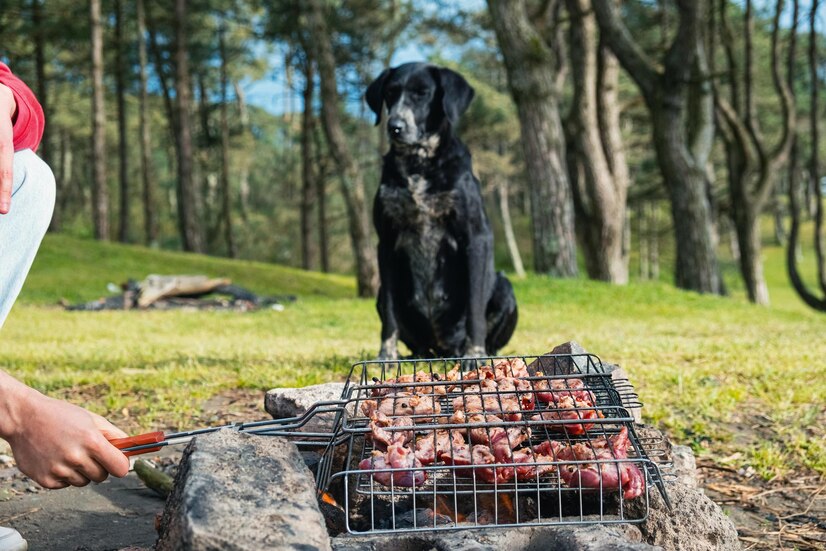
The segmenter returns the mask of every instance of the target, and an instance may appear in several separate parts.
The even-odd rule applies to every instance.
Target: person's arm
[[[83,486],[92,481],[101,482],[110,474],[120,477],[127,475],[130,461],[122,452],[111,444],[108,439],[128,436],[100,416],[66,402],[50,398],[21,383],[0,370],[0,436],[10,444],[19,469],[42,486],[53,489],[69,486]]]
[[[16,103],[11,89],[0,82],[0,214],[8,214],[10,207],[13,182],[13,157],[14,153],[13,138],[13,121],[16,110]]]

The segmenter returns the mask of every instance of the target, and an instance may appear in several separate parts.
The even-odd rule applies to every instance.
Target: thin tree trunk
[[[249,206],[249,160],[251,152],[246,152],[247,154],[241,155],[238,162],[239,182],[239,204],[242,220],[247,221]],[[240,132],[245,139],[244,141],[245,145],[249,130],[249,118],[246,101],[245,94],[238,81],[233,83],[237,99],[239,114],[239,120]]]
[[[323,273],[327,273],[330,271],[328,223],[326,213],[326,179],[328,172],[325,161],[322,158],[322,146],[319,132],[315,131],[311,134],[313,135],[316,165],[319,168],[315,179],[316,185],[316,190],[315,195],[318,207],[317,212],[318,220],[319,258],[320,268]]]
[[[48,93],[45,53],[46,47],[46,31],[43,16],[41,0],[31,0],[35,61],[36,87],[38,100],[43,110],[45,119],[50,121],[50,99]],[[37,152],[47,165],[52,166],[50,135],[46,126]],[[61,202],[57,201],[49,227],[49,231],[59,231],[62,220]],[[62,178],[56,178],[57,196],[63,195]]]
[[[139,108],[141,171],[143,198],[144,230],[144,241],[147,246],[156,246],[158,242],[158,221],[156,211],[156,202],[152,171],[150,133],[148,117],[147,53],[146,32],[146,25],[144,9],[144,0],[137,0],[138,50],[140,83]]]
[[[649,214],[648,217],[648,265],[648,279],[654,281],[658,281],[660,272],[659,255],[659,235],[658,212],[656,203],[652,200],[648,205]]]
[[[223,28],[219,33],[219,41],[221,60],[221,107],[220,111],[221,123],[221,178],[222,214],[224,237],[227,249],[227,255],[231,258],[235,258],[237,254],[233,233],[231,205],[231,194],[229,170],[230,161],[229,148],[229,137],[228,94],[229,82],[227,71],[228,62]]]
[[[123,53],[124,46],[123,29],[123,13],[121,0],[114,0],[115,17],[116,93],[117,101],[119,145],[119,182],[120,186],[119,209],[119,228],[118,235],[119,241],[125,243],[129,241],[130,218],[129,213],[130,199],[129,195],[127,135],[126,108],[125,96],[126,92],[125,75],[126,64]]]
[[[507,72],[509,86],[519,115],[521,135],[531,199],[531,216],[535,271],[559,277],[574,277],[577,272],[573,198],[566,165],[564,136],[559,113],[559,93],[552,69],[559,61],[529,20],[524,1],[506,2],[502,0],[487,0]]]
[[[739,111],[716,90],[715,95],[718,117],[722,123],[721,129],[726,147],[730,199],[734,224],[738,235],[741,273],[745,283],[749,299],[758,304],[769,305],[769,295],[763,272],[759,220],[777,184],[777,175],[782,173],[789,158],[795,131],[793,84],[791,74],[796,48],[796,22],[798,10],[798,0],[793,1],[793,24],[788,52],[788,74],[785,82],[780,76],[779,43],[780,21],[784,0],[777,0],[771,39],[771,70],[775,91],[781,100],[782,128],[780,140],[773,149],[769,149],[759,127],[754,96],[753,13],[752,1],[747,0],[744,12],[744,103]],[[735,82],[739,76],[735,71],[735,66],[730,59],[728,67],[728,80]],[[725,6],[720,9],[722,25],[727,26]],[[733,47],[727,43],[726,47],[729,51]]]
[[[573,102],[569,116],[571,145],[575,167],[570,167],[580,181],[572,186],[577,218],[577,230],[580,235],[589,278],[623,284],[628,282],[627,262],[623,255],[623,233],[628,182],[619,128],[619,110],[616,104],[616,88],[618,73],[615,61],[607,60],[600,61],[596,23],[591,7],[591,0],[565,0],[571,17],[569,46],[574,87]],[[617,168],[621,176],[615,179],[613,168]],[[611,167],[616,155],[616,166]],[[606,145],[605,137],[612,140]]]
[[[516,275],[521,279],[526,277],[524,266],[516,239],[511,217],[509,203],[509,188],[507,179],[503,178],[496,187],[498,191],[501,215],[506,242]]]
[[[817,44],[819,35],[816,31],[816,14],[820,0],[813,0],[810,13],[810,35],[808,53],[810,84],[810,102],[809,123],[810,143],[809,176],[810,186],[813,190],[815,207],[814,211],[815,227],[814,234],[818,281],[821,292],[826,296],[826,256],[823,232],[823,207],[819,159],[820,155],[819,124],[819,95],[821,87],[819,69]]]
[[[187,18],[187,0],[175,0],[175,48],[176,70],[176,96],[178,160],[177,165],[178,172],[177,193],[179,228],[184,251],[204,252],[202,231],[198,216],[198,202],[197,191],[193,178],[193,150],[190,113],[191,105],[191,90],[186,26]]]
[[[92,100],[92,170],[93,174],[92,191],[92,205],[94,232],[96,238],[100,240],[109,240],[109,196],[106,175],[106,159],[105,126],[106,120],[104,102],[103,73],[103,45],[101,19],[101,7],[100,0],[90,0],[90,22],[91,38],[93,95]]]
[[[312,225],[313,206],[316,192],[316,176],[312,152],[313,116],[313,101],[314,79],[313,62],[309,54],[305,60],[304,71],[305,82],[303,94],[303,106],[301,140],[302,179],[301,230],[302,267],[306,270],[311,269],[314,262],[315,252],[313,244]]]
[[[649,251],[649,245],[650,241],[647,216],[648,215],[645,203],[640,202],[637,208],[638,237],[639,251],[639,276],[641,280],[645,280],[649,279],[649,262],[650,258]]]
[[[362,172],[352,155],[342,127],[339,112],[339,100],[336,86],[335,61],[330,40],[331,34],[327,28],[321,0],[310,0],[308,13],[315,57],[318,65],[321,91],[323,128],[330,148],[330,152],[337,166],[348,215],[350,236],[356,264],[358,295],[362,297],[374,297],[377,291],[378,279],[376,249],[371,240],[370,219],[366,199]]]
[[[621,20],[618,8],[613,2],[597,2],[593,5],[601,31],[601,36],[631,76],[641,91],[652,118],[652,136],[659,166],[669,194],[677,252],[675,272],[676,283],[679,287],[700,292],[722,294],[723,286],[712,233],[713,222],[707,193],[708,183],[707,163],[710,152],[713,127],[713,110],[706,106],[712,99],[707,83],[705,55],[700,28],[700,19],[707,12],[705,0],[677,0],[680,19],[677,33],[663,60],[661,69],[644,55]],[[687,128],[686,121],[690,95],[694,102],[693,119]]]

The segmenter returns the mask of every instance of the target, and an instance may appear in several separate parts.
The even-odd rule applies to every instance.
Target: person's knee
[[[50,168],[43,160],[30,150],[15,152],[14,162],[16,176],[22,176],[21,185],[15,191],[12,198],[12,210],[16,203],[24,203],[28,216],[38,221],[45,229],[51,220],[55,203],[56,193],[56,187],[55,178]]]

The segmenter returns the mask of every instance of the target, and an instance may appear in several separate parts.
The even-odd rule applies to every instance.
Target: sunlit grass
[[[349,278],[311,274],[285,268],[96,243],[49,236],[22,299],[0,335],[0,365],[38,389],[85,405],[119,422],[125,410],[143,428],[191,426],[208,398],[233,388],[264,389],[344,379],[351,363],[376,353],[380,326],[372,301],[349,298],[355,291]],[[700,453],[750,467],[768,479],[804,466],[826,475],[826,439],[824,432],[826,393],[826,316],[806,310],[786,286],[780,248],[767,251],[767,275],[774,300],[771,309],[750,305],[740,296],[717,298],[679,291],[664,283],[636,283],[622,288],[583,280],[560,281],[533,276],[515,283],[521,319],[515,336],[503,353],[537,354],[574,339],[606,361],[625,366],[642,399],[645,419],[666,429],[675,441],[691,445]],[[52,306],[61,296],[87,300],[105,294],[105,283],[151,272],[230,275],[237,283],[264,294],[296,293],[300,299],[282,312],[135,312],[71,313]]]

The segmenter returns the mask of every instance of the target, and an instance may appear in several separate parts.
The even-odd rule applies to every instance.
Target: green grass
[[[191,426],[208,397],[233,388],[261,389],[343,379],[353,361],[370,357],[377,350],[379,323],[372,301],[355,299],[351,278],[310,273],[282,267],[91,242],[48,235],[21,299],[0,335],[0,366],[45,392],[83,404],[120,422],[124,408],[142,428]],[[771,309],[750,305],[740,296],[735,279],[729,281],[737,296],[720,298],[679,291],[665,283],[634,283],[623,288],[584,280],[552,280],[535,276],[514,283],[520,307],[520,325],[504,353],[539,354],[562,342],[575,339],[604,360],[625,366],[642,399],[646,419],[666,429],[677,442],[686,443],[724,463],[752,466],[762,477],[771,478],[804,467],[826,475],[826,440],[824,436],[826,393],[826,316],[807,310],[787,286],[780,249],[769,249],[766,269],[773,300]],[[300,299],[282,312],[264,311],[246,314],[221,312],[65,312],[54,305],[58,299],[89,300],[105,294],[105,283],[153,273],[197,273],[232,277],[235,282],[263,294],[297,293]]]

